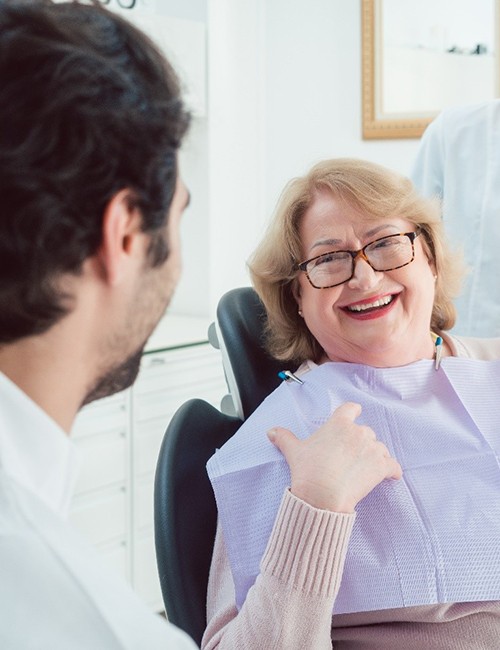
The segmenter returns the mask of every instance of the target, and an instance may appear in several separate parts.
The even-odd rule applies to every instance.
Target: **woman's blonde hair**
[[[299,272],[297,265],[301,260],[302,251],[299,230],[303,215],[310,206],[319,190],[329,190],[337,200],[343,201],[374,220],[396,217],[405,219],[422,229],[425,252],[434,263],[437,275],[434,304],[430,324],[432,331],[449,330],[455,323],[456,313],[453,301],[460,288],[463,272],[462,255],[451,252],[446,241],[438,203],[419,196],[409,179],[372,162],[354,159],[333,159],[318,163],[304,176],[293,179],[285,188],[266,234],[249,261],[249,266],[253,284],[267,311],[267,347],[270,354],[280,360],[300,363],[307,359],[319,360],[323,353],[321,346],[308,329],[300,316],[294,294]]]

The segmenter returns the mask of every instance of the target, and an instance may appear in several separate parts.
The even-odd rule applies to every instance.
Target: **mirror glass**
[[[498,96],[496,6],[499,0],[389,0],[363,0],[363,43],[364,137],[418,137],[432,118],[442,109],[450,106],[483,101]]]

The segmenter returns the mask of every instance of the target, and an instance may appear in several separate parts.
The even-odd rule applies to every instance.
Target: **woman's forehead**
[[[333,236],[336,232],[342,237],[345,232],[354,230],[358,234],[370,236],[385,226],[395,225],[399,228],[408,228],[414,226],[411,222],[404,218],[394,215],[378,215],[358,205],[332,193],[323,191],[315,196],[309,207],[305,210],[299,225],[299,233],[302,238],[312,236]]]

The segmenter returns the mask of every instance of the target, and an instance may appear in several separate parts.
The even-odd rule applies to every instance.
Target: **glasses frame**
[[[316,289],[326,289],[341,285],[350,280],[354,276],[355,270],[355,265],[358,258],[363,259],[374,271],[381,272],[386,272],[402,268],[414,261],[415,256],[414,241],[422,232],[420,228],[413,232],[397,233],[378,238],[370,242],[360,249],[356,250],[335,250],[320,254],[303,262],[297,263],[297,268],[301,271],[305,273],[308,280],[312,287]],[[308,264],[324,256],[330,255],[334,253],[348,253],[352,259],[352,268],[351,275],[343,281],[323,287],[316,286],[312,281],[307,270]],[[366,249],[379,241],[398,236],[406,236],[410,241],[412,249],[412,257],[408,262],[394,267],[381,269],[375,268],[369,260],[365,252]]]

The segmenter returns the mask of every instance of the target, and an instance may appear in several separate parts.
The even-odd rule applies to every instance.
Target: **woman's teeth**
[[[378,307],[384,306],[390,303],[393,299],[392,294],[382,298],[376,301],[370,303],[366,303],[349,306],[346,308],[351,311],[360,312]]]

